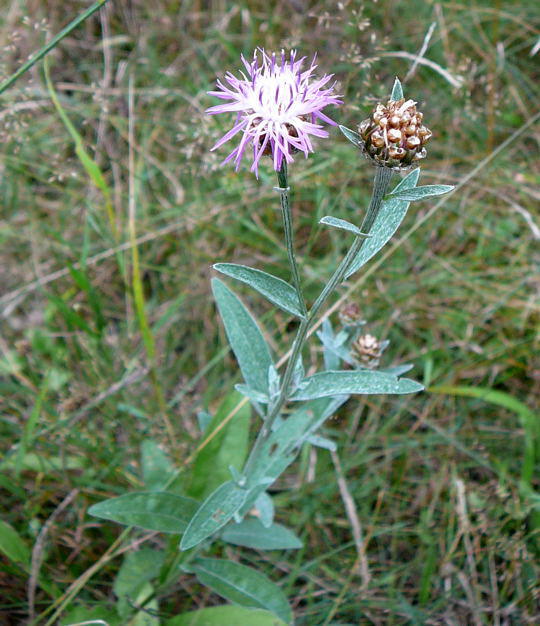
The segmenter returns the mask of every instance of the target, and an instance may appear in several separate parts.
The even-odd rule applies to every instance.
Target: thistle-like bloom
[[[321,111],[330,104],[339,105],[343,101],[334,93],[335,83],[327,87],[333,75],[325,75],[319,79],[312,76],[316,68],[314,57],[308,69],[301,71],[306,57],[296,60],[296,51],[291,51],[288,60],[283,50],[279,61],[275,54],[269,55],[261,48],[254,52],[252,63],[241,57],[247,73],[241,72],[241,79],[229,72],[225,76],[226,83],[217,80],[218,90],[208,93],[228,102],[210,108],[205,112],[212,114],[234,112],[238,114],[234,126],[213,146],[213,151],[241,132],[241,138],[239,143],[223,162],[234,161],[237,171],[247,147],[251,148],[253,156],[251,170],[258,176],[258,165],[263,154],[270,154],[273,158],[273,166],[276,171],[280,170],[284,158],[287,163],[293,162],[292,154],[300,150],[307,156],[313,149],[310,136],[327,137],[328,133],[319,122],[335,125],[337,124]]]

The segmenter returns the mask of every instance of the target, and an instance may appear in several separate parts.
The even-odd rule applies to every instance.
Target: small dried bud
[[[365,322],[362,320],[361,315],[360,307],[355,302],[351,302],[344,305],[339,311],[338,315],[339,319],[343,326],[356,326]]]
[[[402,135],[401,131],[395,128],[393,128],[388,131],[387,135],[390,142],[395,143],[401,141]]]
[[[412,149],[417,148],[421,143],[421,139],[417,136],[411,136],[407,138],[405,143],[407,148]]]
[[[378,165],[398,169],[405,169],[426,156],[425,145],[432,135],[431,131],[427,127],[422,125],[423,113],[416,111],[416,103],[412,100],[399,99],[395,101],[390,99],[386,104],[378,103],[371,117],[363,121],[359,126],[358,131],[364,143],[364,153]]]
[[[382,347],[377,338],[369,334],[364,335],[360,335],[353,344],[351,348],[351,355],[358,360],[359,363],[365,367],[370,368],[376,367],[379,363],[382,352]]]

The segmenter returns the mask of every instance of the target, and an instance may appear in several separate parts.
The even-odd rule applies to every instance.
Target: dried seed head
[[[430,130],[422,124],[423,114],[416,110],[416,103],[412,100],[399,99],[401,100],[389,100],[386,104],[378,103],[371,117],[361,122],[358,131],[364,143],[364,153],[378,165],[398,169],[406,169],[419,160],[426,156],[425,146],[432,134]]]
[[[356,326],[364,323],[364,319],[362,321],[360,308],[357,304],[353,302],[349,302],[342,307],[339,311],[338,315],[339,319],[343,326]]]
[[[374,335],[366,334],[358,337],[351,347],[351,354],[362,366],[369,368],[373,368],[378,365],[382,352],[382,346],[378,339]]]

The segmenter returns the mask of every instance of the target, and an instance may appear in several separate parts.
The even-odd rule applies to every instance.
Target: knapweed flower
[[[401,99],[377,105],[371,117],[363,121],[360,125],[358,131],[363,141],[364,151],[377,165],[398,169],[405,169],[426,156],[425,145],[432,135],[431,131],[422,124],[423,114],[416,110],[416,103],[412,100]]]
[[[322,110],[329,105],[339,105],[343,101],[334,93],[335,83],[328,85],[334,75],[326,75],[318,79],[314,77],[316,66],[314,57],[309,68],[302,70],[305,58],[296,59],[296,51],[290,51],[288,59],[282,50],[279,60],[275,54],[267,54],[262,48],[254,51],[253,60],[249,62],[241,56],[246,72],[240,72],[241,79],[228,72],[224,82],[217,80],[217,90],[208,93],[228,102],[209,108],[206,112],[210,114],[234,112],[237,116],[235,124],[211,149],[217,149],[240,132],[241,138],[238,144],[222,163],[234,161],[237,171],[243,156],[249,147],[253,159],[251,169],[257,176],[259,163],[263,153],[272,155],[274,169],[279,172],[284,158],[287,163],[293,162],[292,154],[300,150],[307,157],[313,148],[310,136],[327,137],[328,133],[319,122],[336,125]]]

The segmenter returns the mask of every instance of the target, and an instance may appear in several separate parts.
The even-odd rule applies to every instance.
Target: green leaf
[[[226,275],[236,279],[250,286],[261,294],[274,304],[287,312],[302,318],[303,316],[297,293],[293,286],[281,279],[263,271],[242,265],[227,263],[220,263],[213,265],[214,269]]]
[[[225,397],[207,429],[206,433],[217,431],[214,437],[198,452],[194,462],[190,487],[187,494],[201,501],[220,486],[231,478],[229,466],[241,470],[247,454],[250,416],[251,412],[249,405],[243,405],[223,427],[223,423],[242,401],[240,393],[232,392]]]
[[[195,546],[224,526],[243,505],[247,496],[246,489],[239,487],[232,481],[228,481],[211,493],[194,514],[182,538],[180,545],[180,550],[187,550]]]
[[[264,394],[268,394],[268,374],[269,368],[272,364],[272,358],[266,342],[257,324],[252,316],[235,294],[221,281],[215,278],[212,281],[212,288],[217,305],[224,324],[228,339],[236,357],[245,380],[248,386]]]
[[[401,83],[397,77],[396,78],[393,87],[390,99],[394,101],[400,100],[400,99],[404,98],[403,90],[402,87]]]
[[[183,533],[197,510],[199,503],[194,499],[165,492],[137,492],[127,494],[101,502],[92,506],[87,512],[91,515],[118,523],[166,533]]]
[[[123,618],[127,617],[132,610],[131,606],[139,594],[150,581],[158,576],[165,560],[165,552],[151,548],[143,548],[127,554],[114,581],[113,590],[119,601],[117,605],[118,612]]]
[[[13,527],[3,520],[0,520],[0,553],[4,554],[12,562],[21,564],[26,569],[28,569],[30,564],[30,550],[26,544]]]
[[[424,186],[416,187],[412,189],[398,191],[394,191],[386,197],[393,200],[393,198],[410,202],[421,200],[434,196],[442,195],[453,190],[455,186],[449,185],[426,185]]]
[[[77,606],[63,615],[58,622],[59,626],[73,626],[77,624],[84,623],[89,625],[102,626],[125,626],[125,622],[114,609],[101,606]]]
[[[146,488],[150,491],[161,491],[166,488],[169,481],[176,471],[169,458],[161,448],[158,443],[152,440],[145,440],[141,446],[141,462],[143,478]]]
[[[288,549],[297,549],[303,546],[302,541],[290,530],[280,524],[274,523],[269,527],[265,527],[258,519],[253,518],[245,520],[239,524],[231,525],[226,528],[222,535],[222,539],[227,542],[236,545],[257,549],[265,550]]]
[[[383,202],[380,210],[370,232],[371,237],[364,242],[358,254],[351,264],[345,277],[349,277],[364,265],[389,241],[396,231],[407,213],[409,202],[395,198],[387,198]],[[400,191],[414,188],[417,184],[420,172],[420,167],[411,172],[404,178],[399,183],[392,192],[394,194]]]
[[[319,223],[350,232],[360,237],[367,238],[372,236],[369,234],[362,233],[360,229],[348,221],[330,216],[325,216],[319,220]]]
[[[331,371],[318,373],[305,379],[305,386],[301,387],[290,399],[296,401],[333,396],[340,394],[404,394],[413,393],[423,390],[423,386],[415,381],[406,378],[400,379],[393,375],[374,371],[366,370],[364,371]]]
[[[286,623],[276,617],[273,613],[258,609],[251,609],[240,606],[228,605],[223,605],[182,614],[165,621],[163,626],[223,626],[227,625],[258,626],[286,626]]]
[[[338,125],[339,129],[346,138],[357,147],[362,149],[363,145],[363,141],[359,134],[344,126]]]
[[[292,622],[292,612],[287,600],[281,589],[263,574],[254,569],[232,561],[209,558],[199,558],[185,567],[185,571],[195,573],[200,582],[228,600],[246,607],[261,608],[270,611],[287,623]]]

